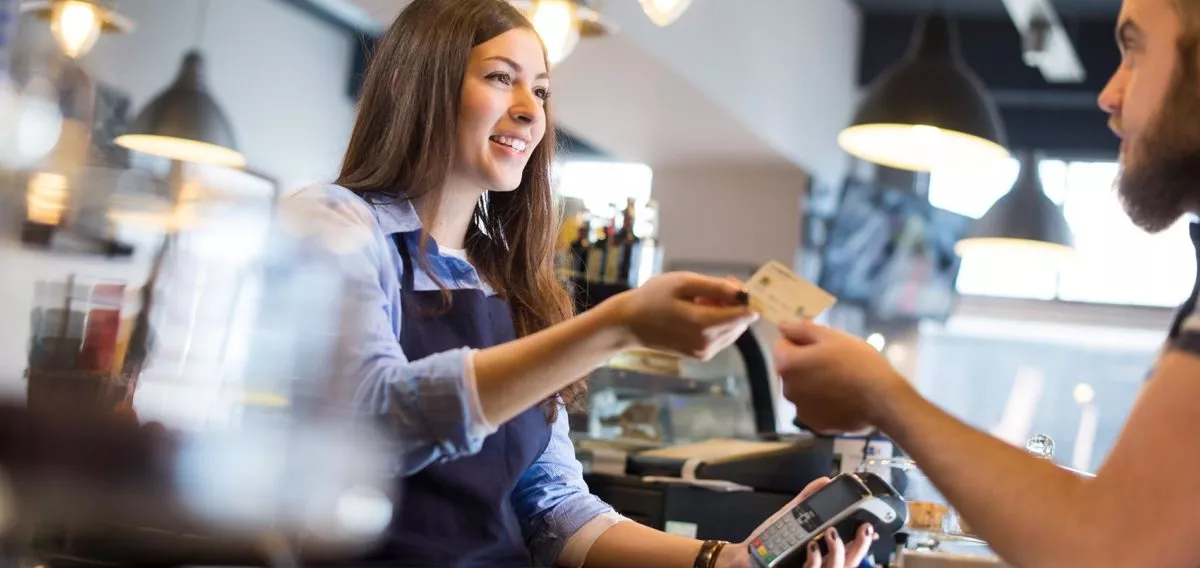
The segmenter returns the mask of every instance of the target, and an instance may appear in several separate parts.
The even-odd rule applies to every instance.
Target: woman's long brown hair
[[[395,20],[377,46],[365,76],[357,116],[337,183],[369,199],[372,194],[383,194],[420,204],[419,213],[425,225],[436,218],[440,191],[453,166],[461,92],[472,48],[512,29],[533,27],[519,11],[502,0],[414,0]],[[466,237],[467,254],[483,278],[509,303],[518,336],[525,336],[572,317],[573,301],[555,274],[554,257],[559,215],[552,195],[551,170],[556,143],[549,100],[545,102],[546,135],[532,153],[517,189],[510,192],[486,192],[477,207]],[[549,419],[557,417],[556,399],[570,407],[578,406],[586,388],[580,380],[553,396],[548,405]],[[427,235],[423,232],[417,262],[428,273]],[[445,306],[449,306],[450,294],[440,282]]]

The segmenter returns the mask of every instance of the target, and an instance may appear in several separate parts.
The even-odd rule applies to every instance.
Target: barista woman
[[[706,359],[732,343],[754,320],[738,282],[682,273],[665,274],[573,318],[571,299],[552,271],[557,222],[550,177],[554,148],[550,79],[544,47],[527,19],[502,0],[413,0],[390,27],[373,56],[342,170],[336,184],[305,188],[290,200],[317,213],[322,230],[337,231],[350,246],[329,248],[350,287],[348,300],[365,323],[349,337],[357,407],[381,424],[399,447],[404,500],[381,547],[363,563],[393,566],[458,566],[719,567],[750,566],[746,546],[672,536],[624,519],[587,491],[568,436],[566,408],[578,402],[584,387],[579,378],[623,349],[642,346]],[[865,527],[854,544],[829,539],[830,554],[812,566],[857,566],[872,538]]]

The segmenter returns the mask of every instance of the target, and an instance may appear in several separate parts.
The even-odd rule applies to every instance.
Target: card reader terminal
[[[789,513],[781,516],[749,543],[750,553],[760,567],[802,566],[807,557],[809,542],[816,540],[823,555],[828,552],[823,535],[830,528],[835,528],[843,541],[849,543],[856,537],[858,528],[865,523],[870,523],[882,539],[888,539],[907,522],[907,505],[898,492],[879,476],[868,472],[842,474],[795,506]]]

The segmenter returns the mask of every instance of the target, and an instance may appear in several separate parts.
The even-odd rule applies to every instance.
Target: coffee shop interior
[[[1087,476],[1109,453],[1179,304],[1190,292],[1195,267],[1185,222],[1150,236],[1129,223],[1114,190],[1119,145],[1095,99],[1121,58],[1112,36],[1120,0],[517,0],[542,38],[550,58],[558,151],[553,174],[562,223],[555,263],[580,312],[661,272],[689,271],[746,281],[773,260],[837,298],[816,320],[864,338],[932,401],[973,426]],[[238,564],[296,564],[285,545],[246,534],[318,527],[309,554],[344,554],[377,532],[403,500],[370,475],[387,451],[327,441],[354,436],[347,425],[309,401],[336,357],[336,278],[286,244],[305,224],[279,214],[280,204],[301,187],[335,180],[349,139],[364,72],[376,43],[407,0],[0,0],[0,393],[12,417],[41,406],[134,417],[184,436],[169,456],[171,483],[130,471],[158,470],[165,460],[140,455],[148,441],[96,427],[29,427],[0,416],[0,514],[6,546],[42,563]],[[589,488],[627,517],[673,534],[738,542],[816,477],[869,469],[888,473],[910,505],[904,535],[873,546],[872,562],[887,567],[919,553],[997,562],[903,452],[877,433],[832,438],[809,431],[784,399],[771,357],[777,326],[764,318],[708,362],[641,349],[623,353],[591,373],[585,406],[570,415],[571,436]],[[283,463],[304,464],[305,477],[284,474]],[[41,475],[53,465],[75,473]],[[89,453],[104,442],[120,450]]]

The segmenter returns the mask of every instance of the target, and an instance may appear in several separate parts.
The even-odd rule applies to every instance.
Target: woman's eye
[[[494,72],[486,76],[490,80],[498,81],[506,85],[511,85],[512,81],[512,77],[508,73],[502,72]]]
[[[550,93],[549,89],[543,87],[539,87],[534,89],[534,93],[538,98],[542,100],[546,100],[550,97]]]

